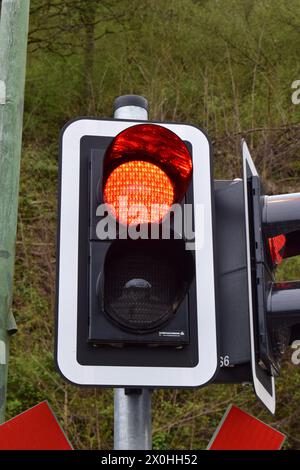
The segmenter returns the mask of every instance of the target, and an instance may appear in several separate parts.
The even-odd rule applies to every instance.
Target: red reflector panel
[[[283,434],[269,426],[235,406],[230,406],[223,418],[208,448],[211,450],[279,450],[284,442],[285,438]]]
[[[47,402],[42,402],[5,423],[0,426],[0,450],[72,450],[71,446],[60,427],[52,411]]]
[[[106,182],[104,190],[104,199],[106,203],[113,207],[117,219],[124,224],[129,224],[133,223],[137,224],[158,222],[165,216],[173,202],[174,196],[173,186],[168,176],[157,166],[151,163],[143,161],[130,161],[119,166],[111,173]]]
[[[159,222],[169,210],[172,204],[180,202],[187,190],[191,179],[192,171],[192,159],[186,144],[173,132],[161,126],[152,124],[140,124],[128,128],[115,137],[108,149],[105,156],[103,170],[103,194],[104,202],[113,206],[117,218],[124,223],[150,223]],[[120,203],[120,198],[127,197],[127,209],[123,210]],[[145,207],[138,212],[129,206],[138,204]],[[133,213],[127,218],[126,210]]]
[[[271,238],[268,239],[269,243],[269,246],[272,260],[274,264],[278,265],[282,262],[284,254],[284,252],[286,241],[286,236],[284,235],[278,235],[278,236]]]

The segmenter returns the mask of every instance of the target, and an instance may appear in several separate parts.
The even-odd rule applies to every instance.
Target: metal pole
[[[114,450],[150,450],[152,446],[151,417],[151,391],[144,389],[131,390],[127,389],[114,389]],[[143,97],[135,95],[125,95],[116,99],[114,103],[114,117],[119,119],[148,120],[148,103]]]
[[[26,59],[29,13],[30,0],[2,0],[1,9],[0,34],[0,423],[4,422],[5,416],[6,392],[7,382],[9,339],[9,332],[16,329],[11,312],[16,234],[18,203],[18,195],[21,147]]]
[[[152,446],[151,417],[151,391],[144,389],[135,390],[115,389],[114,392],[114,450],[150,450]]]

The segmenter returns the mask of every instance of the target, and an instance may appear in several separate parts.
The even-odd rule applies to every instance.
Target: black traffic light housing
[[[195,345],[197,340],[194,334],[189,332],[196,331],[196,316],[193,309],[196,304],[195,282],[195,261],[192,251],[185,251],[185,240],[174,237],[170,240],[165,240],[160,237],[156,240],[146,239],[131,240],[118,230],[122,230],[112,217],[110,224],[116,228],[116,239],[98,239],[97,226],[107,215],[97,211],[98,206],[104,203],[103,196],[102,176],[106,153],[113,140],[100,137],[95,139],[88,136],[81,139],[81,156],[83,164],[79,217],[79,224],[84,227],[79,242],[81,246],[87,246],[89,251],[80,250],[81,273],[85,271],[88,263],[86,286],[89,290],[89,319],[87,332],[86,309],[79,309],[78,314],[85,326],[78,333],[81,346],[78,350],[78,360],[87,365],[92,361],[103,362],[107,365],[119,364],[124,365],[173,365],[191,366],[198,361]],[[153,316],[156,296],[161,294],[163,302],[177,303],[176,314],[172,311],[152,324],[141,324],[126,306],[126,302],[132,300],[140,303],[147,298],[149,306],[144,305],[144,310],[153,306],[147,317]],[[183,202],[193,203],[193,188],[191,183]],[[89,237],[87,237],[85,208],[89,205]],[[84,181],[90,182],[84,191]],[[156,295],[155,299],[146,297],[151,295]],[[163,346],[164,352],[156,348]],[[166,347],[170,348],[169,355]],[[134,281],[136,285],[129,285]],[[152,285],[149,289],[147,283]],[[82,292],[87,292],[83,287]]]
[[[90,238],[89,243],[90,256],[89,269],[89,325],[88,342],[94,346],[105,345],[120,348],[127,344],[143,344],[151,346],[167,345],[179,347],[190,343],[190,325],[189,312],[189,304],[195,303],[195,290],[190,288],[195,272],[195,261],[192,251],[185,251],[185,241],[174,234],[174,225],[171,221],[171,240],[163,240],[161,234],[156,240],[146,239],[131,240],[120,225],[112,218],[106,229],[116,231],[114,240],[101,240],[97,234],[97,228],[107,216],[107,211],[99,213],[97,209],[103,202],[103,171],[105,155],[113,139],[99,143],[87,137],[81,141],[85,153],[90,154],[89,175]],[[155,303],[160,306],[157,296],[161,296],[161,302],[179,305],[175,315],[173,309],[169,309],[163,316],[157,311],[157,319],[154,318]],[[135,296],[138,303],[144,302],[144,309],[148,311],[148,318],[138,319],[135,313],[129,310]],[[193,188],[191,183],[182,202],[193,203]],[[151,227],[146,228],[149,236]],[[158,223],[158,235],[161,230]],[[96,149],[88,148],[95,145]],[[82,204],[87,205],[87,199]],[[151,278],[147,282],[147,275]]]

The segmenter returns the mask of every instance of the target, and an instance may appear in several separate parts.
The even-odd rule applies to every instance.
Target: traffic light
[[[275,196],[267,196],[263,194],[263,187],[246,143],[242,141],[243,165],[243,178],[230,181],[215,180],[214,185],[215,189],[216,231],[216,265],[218,284],[218,297],[221,306],[219,320],[219,342],[220,368],[214,380],[215,383],[253,383],[256,394],[269,410],[274,414],[276,405],[275,390],[275,378],[279,373],[283,354],[287,346],[300,337],[300,282],[276,282],[276,269],[283,259],[300,254],[300,193]]]
[[[298,326],[300,322],[300,295],[299,282],[276,283],[275,274],[276,268],[284,258],[300,254],[300,193],[269,196],[263,194],[262,184],[245,142],[243,142],[244,189],[247,251],[248,285],[250,324],[251,363],[255,392],[271,412],[275,413],[275,377],[279,374],[282,357],[286,347],[291,343],[294,334],[298,334]]]
[[[61,136],[60,181],[60,214],[58,242],[56,357],[58,368],[65,378],[75,384],[122,387],[188,387],[201,386],[213,380],[219,365],[217,338],[217,294],[214,265],[215,253],[214,232],[213,187],[211,164],[211,144],[202,130],[194,126],[184,124],[116,119],[98,119],[82,118],[66,124]]]
[[[212,145],[203,130],[191,125],[162,122],[149,122],[141,111],[141,120],[124,119],[122,108],[131,108],[123,96],[123,107],[115,113],[116,119],[79,118],[66,124],[61,135],[57,287],[56,360],[61,375],[74,384],[133,388],[178,387],[197,387],[212,383],[253,383],[257,395],[271,412],[275,411],[275,377],[279,374],[284,348],[300,336],[300,282],[278,283],[275,276],[277,267],[283,259],[300,254],[300,193],[275,196],[264,195],[261,181],[246,144],[242,143],[243,179],[227,180],[212,180]],[[142,108],[139,97],[130,97],[134,106]]]

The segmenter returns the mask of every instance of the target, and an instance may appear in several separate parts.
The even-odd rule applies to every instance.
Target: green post
[[[14,266],[18,203],[18,194],[22,132],[23,112],[26,58],[30,0],[2,0],[0,27],[0,424],[5,420],[5,410],[8,366],[9,332],[15,329],[11,312]]]

